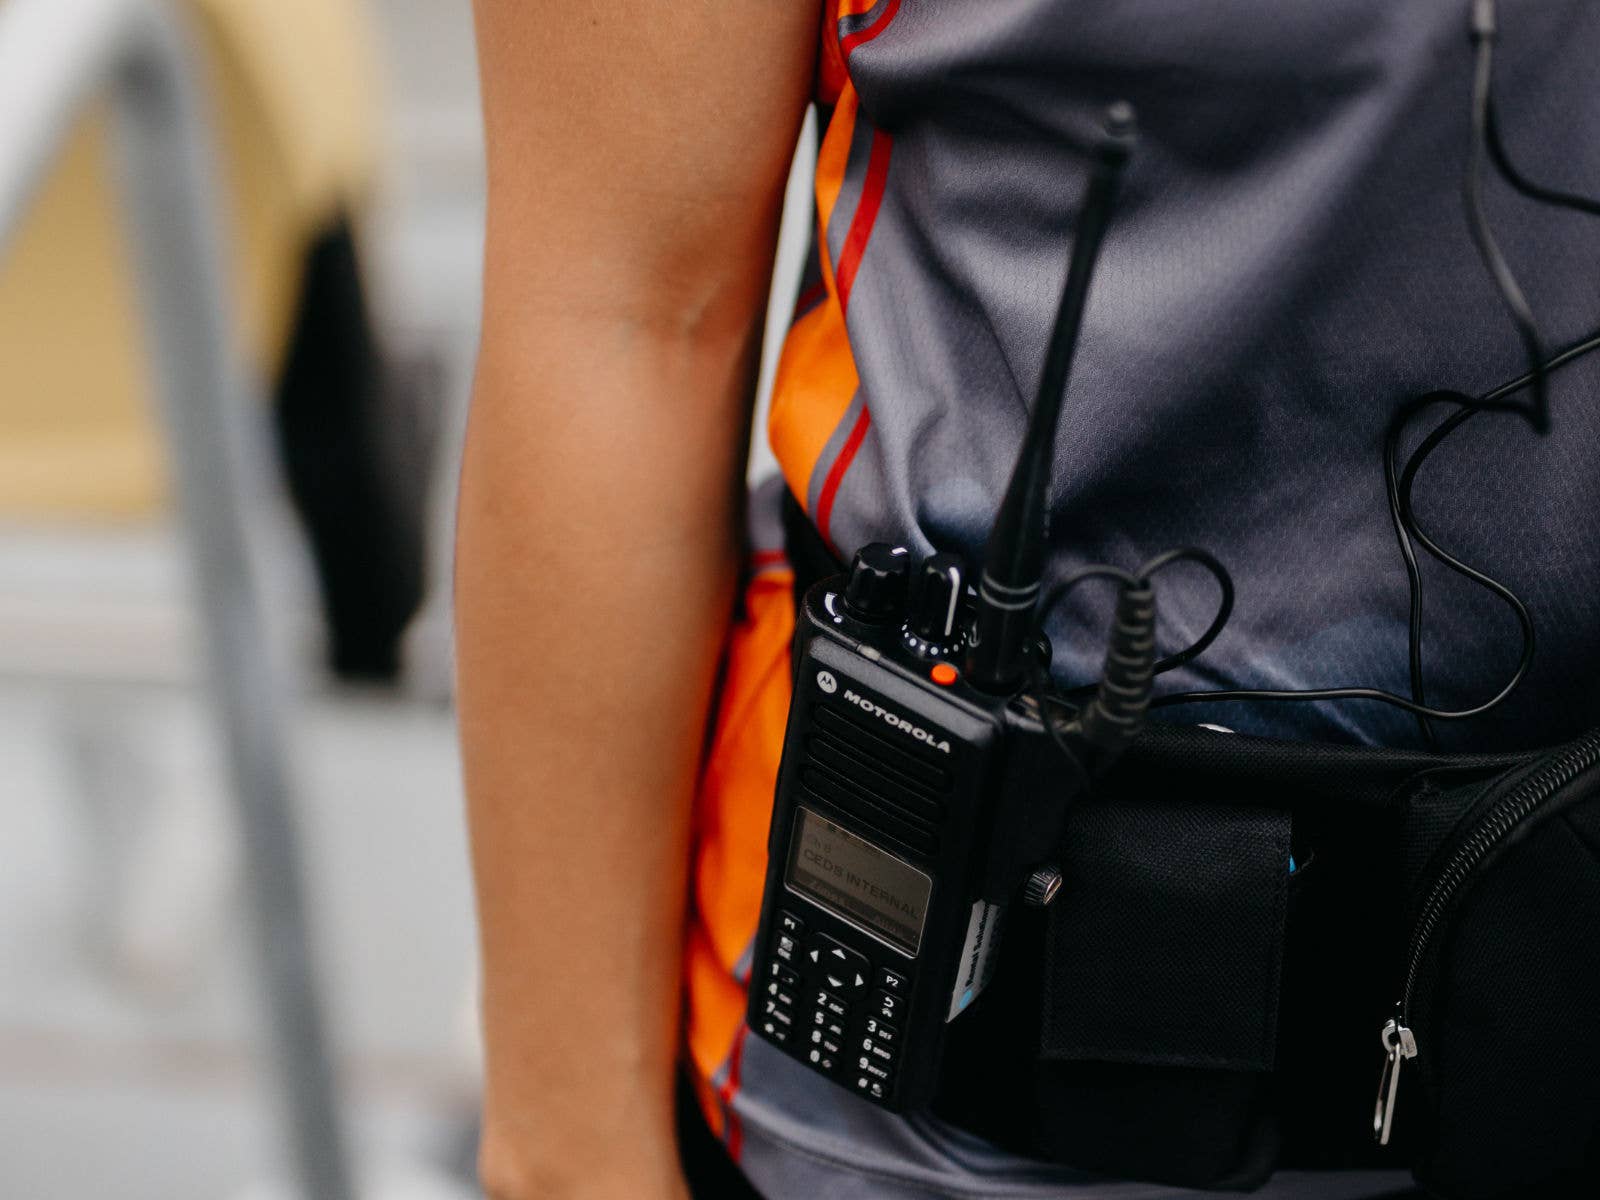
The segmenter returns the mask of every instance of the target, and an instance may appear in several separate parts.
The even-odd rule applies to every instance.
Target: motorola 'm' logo
[[[827,694],[833,694],[837,688],[837,682],[834,676],[829,671],[823,670],[818,673],[817,678],[817,684],[822,691]]]

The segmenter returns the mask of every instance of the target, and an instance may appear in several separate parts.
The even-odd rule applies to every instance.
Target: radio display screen
[[[801,806],[796,813],[792,851],[785,874],[789,886],[841,917],[868,928],[914,957],[918,951],[932,882],[927,875],[836,824]]]

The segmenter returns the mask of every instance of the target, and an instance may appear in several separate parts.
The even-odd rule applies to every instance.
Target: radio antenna
[[[1038,392],[1024,441],[986,547],[967,675],[970,684],[990,693],[1014,691],[1026,677],[1044,564],[1045,518],[1059,416],[1079,336],[1089,287],[1100,246],[1111,218],[1121,177],[1136,141],[1135,112],[1129,104],[1119,101],[1108,108],[1094,150],[1094,164],[1086,197],[1079,214],[1066,279],[1052,329]]]

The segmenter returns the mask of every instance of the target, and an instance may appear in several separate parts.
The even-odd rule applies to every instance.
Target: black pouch
[[[1278,1166],[1367,1166],[1381,1161],[1366,1128],[1374,1078],[1373,1021],[1393,1002],[1388,970],[1402,939],[1390,916],[1402,900],[1401,797],[1416,778],[1475,779],[1505,766],[1508,758],[1451,760],[1423,754],[1281,742],[1202,729],[1153,726],[1069,822],[1062,848],[1064,875],[1084,881],[1078,894],[1068,882],[1050,913],[1036,1081],[1042,1153],[1092,1170],[1186,1186],[1235,1190],[1260,1186]]]
[[[1450,1200],[1487,1200],[1494,1197],[1590,1197],[1600,1195],[1600,734],[1599,730],[1475,788],[1423,789],[1408,804],[1409,883],[1408,942],[1397,992],[1401,1001],[1384,1043],[1393,1048],[1385,1082],[1396,1088],[1393,1140],[1412,1158],[1419,1182]],[[1386,1096],[1380,1094],[1374,1121],[1381,1124]]]
[[[1376,1032],[1394,1007],[1396,970],[1406,943],[1406,798],[1416,787],[1463,790],[1504,773],[1523,756],[1451,756],[1282,742],[1192,728],[1154,726],[1070,815],[1060,849],[1063,888],[1045,917],[1013,921],[990,994],[954,1027],[943,1116],[1022,1151],[1110,1176],[1237,1191],[1261,1185],[1275,1169],[1398,1166],[1398,1151],[1377,1148],[1369,1125],[1378,1067]],[[1016,1100],[1019,1061],[1033,1058],[1027,1101]]]
[[[1061,861],[1065,884],[1050,914],[1041,1030],[1039,1092],[1045,1107],[1074,1116],[1042,1126],[1042,1146],[1051,1156],[1091,1170],[1207,1186],[1241,1187],[1264,1180],[1276,1156],[1275,1130],[1261,1120],[1275,1058],[1282,956],[1291,876],[1290,812],[1283,807],[1241,804],[1169,790],[1132,797],[1112,791],[1082,803],[1070,816]]]

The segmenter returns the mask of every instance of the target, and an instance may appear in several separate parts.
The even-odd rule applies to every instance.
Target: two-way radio
[[[825,580],[806,591],[797,614],[795,681],[769,837],[769,859],[747,1017],[754,1032],[817,1072],[892,1111],[919,1107],[933,1096],[947,1023],[965,1010],[990,979],[1004,909],[1020,889],[1031,903],[1048,904],[1061,879],[1037,858],[1053,843],[1033,827],[1027,805],[1036,803],[1039,748],[1055,740],[1077,758],[1064,782],[1052,778],[1050,802],[1056,808],[1136,731],[1151,691],[1154,611],[1149,586],[1126,575],[1099,695],[1062,730],[1026,689],[1047,664],[1048,646],[1035,629],[1044,557],[1044,522],[1055,432],[1095,262],[1134,138],[1132,109],[1115,105],[1101,134],[1027,435],[992,532],[974,599],[961,558],[942,552],[915,564],[906,550],[877,542],[858,552],[847,580]]]

